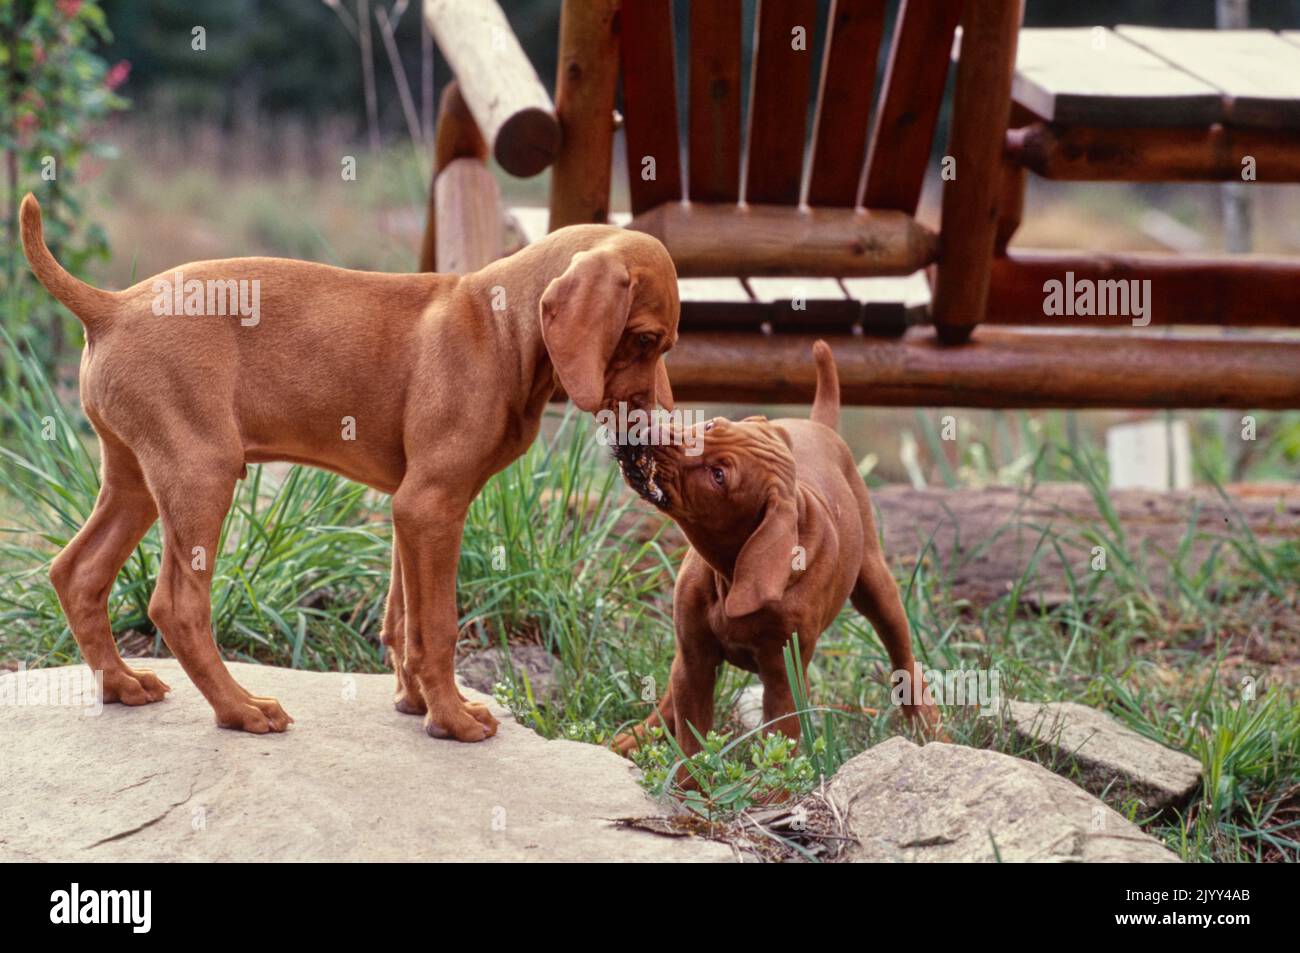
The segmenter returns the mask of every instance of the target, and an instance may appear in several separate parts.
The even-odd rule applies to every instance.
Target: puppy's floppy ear
[[[745,616],[781,598],[791,573],[794,550],[798,543],[797,510],[793,497],[775,484],[769,490],[762,522],[742,547],[737,559],[731,588],[724,605],[725,614],[731,618]]]
[[[575,254],[567,270],[549,284],[540,301],[540,320],[543,339],[560,381],[570,399],[583,411],[593,413],[600,409],[603,397],[606,367],[616,350],[627,320],[632,298],[632,281],[627,267],[617,255],[609,251],[591,250]]]

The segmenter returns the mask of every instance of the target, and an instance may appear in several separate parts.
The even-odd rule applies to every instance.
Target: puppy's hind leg
[[[165,462],[156,472],[146,464],[146,476],[161,515],[164,541],[160,572],[148,611],[162,633],[167,644],[193,682],[213,708],[219,726],[257,733],[284,731],[292,721],[275,699],[252,696],[233,679],[219,656],[211,625],[211,588],[222,524],[231,504],[235,483],[242,469],[242,458],[232,455]],[[205,442],[197,438],[187,441],[189,446],[202,446]]]
[[[876,543],[873,526],[858,579],[849,597],[855,609],[869,620],[885,647],[894,671],[909,681],[910,702],[902,706],[905,714],[929,733],[943,740],[939,710],[925,700],[925,681],[913,654],[909,624],[897,585]]]
[[[102,701],[138,705],[160,701],[169,689],[152,671],[128,667],[117,650],[107,613],[107,603],[115,578],[158,515],[134,456],[120,441],[106,433],[101,436],[102,483],[91,518],[51,563],[50,577],[85,662],[97,673],[102,673]]]

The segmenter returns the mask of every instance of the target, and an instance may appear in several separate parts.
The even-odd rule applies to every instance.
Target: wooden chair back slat
[[[690,4],[689,69],[689,144],[688,193],[691,200],[707,202],[735,202],[739,199],[742,35],[742,0],[712,0]]]
[[[812,50],[816,16],[816,0],[759,0],[756,24],[749,111],[744,197],[749,204],[795,205],[800,201],[808,98],[812,69]],[[804,29],[803,49],[796,48],[795,29]]]
[[[945,87],[954,34],[961,14],[961,0],[902,0],[869,150],[861,205],[873,209],[893,209],[915,215]]]
[[[629,187],[633,214],[639,214],[665,202],[681,200],[682,185],[676,90],[673,20],[670,0],[622,0],[620,35],[621,71],[626,134]],[[653,177],[647,178],[650,173],[648,159],[653,159]]]
[[[875,81],[877,57],[885,25],[886,0],[832,0],[814,124],[812,157],[806,201],[808,205],[850,207],[855,203],[861,181]]]

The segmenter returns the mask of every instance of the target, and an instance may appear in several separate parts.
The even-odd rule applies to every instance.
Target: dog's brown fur
[[[630,485],[678,522],[691,545],[677,577],[674,598],[676,649],[667,692],[643,725],[616,738],[615,747],[626,755],[645,739],[644,729],[662,725],[688,755],[700,750],[691,726],[703,736],[713,724],[713,695],[718,668],[724,660],[758,675],[763,685],[763,720],[797,741],[800,731],[782,652],[797,632],[804,680],[819,636],[829,626],[848,599],[871,622],[885,646],[894,670],[906,673],[914,693],[904,711],[931,731],[939,732],[938,710],[924,702],[924,684],[914,660],[907,616],[880,546],[867,490],[847,446],[835,431],[839,415],[839,382],[830,348],[819,340],[814,349],[817,365],[817,393],[810,420],[752,417],[736,422],[719,418],[700,424],[698,457],[685,454],[683,442],[649,448],[655,464],[654,482],[667,499],[657,499],[648,487],[648,474],[624,457],[624,474]]]
[[[114,578],[148,528],[160,517],[165,545],[149,613],[172,652],[213,707],[219,725],[256,732],[283,731],[291,720],[274,699],[254,697],[236,683],[220,660],[210,627],[210,585],[220,529],[247,463],[279,460],[325,468],[393,495],[393,575],[382,632],[397,675],[396,706],[423,715],[430,735],[474,742],[495,734],[497,724],[485,707],[468,703],[457,691],[452,667],[457,634],[456,571],[466,510],[488,478],[520,455],[533,440],[558,381],[579,408],[593,413],[624,401],[641,410],[672,402],[661,354],[675,343],[679,309],[674,265],[660,242],[643,234],[605,226],[571,226],[471,275],[364,273],[291,260],[253,258],[198,262],[180,267],[186,279],[260,280],[260,323],[243,327],[238,317],[172,317],[153,314],[154,278],[117,293],[96,289],[67,274],[43,244],[39,204],[28,194],[21,209],[23,247],[39,281],[82,320],[87,332],[80,374],[81,400],[102,447],[102,486],[92,517],[52,564],[51,578],[86,663],[103,674],[104,699],[134,705],[160,700],[168,689],[154,674],[126,666],[116,648],[105,609]],[[354,439],[343,439],[347,417],[355,421]]]

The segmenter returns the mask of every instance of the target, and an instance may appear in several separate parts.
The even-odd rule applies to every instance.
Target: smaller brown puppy
[[[714,690],[718,667],[724,660],[758,675],[764,688],[763,720],[797,741],[800,731],[782,652],[797,632],[804,680],[817,641],[848,599],[872,624],[884,644],[895,672],[907,672],[913,703],[903,709],[932,732],[939,731],[939,712],[924,701],[924,684],[914,659],[906,613],[880,547],[868,494],[848,447],[835,431],[839,416],[839,380],[829,345],[816,342],[817,389],[810,420],[752,417],[736,422],[718,418],[700,424],[694,440],[645,448],[622,446],[616,452],[624,478],[632,488],[678,523],[691,545],[676,579],[674,609],[676,648],[668,690],[643,725],[615,738],[614,747],[625,755],[642,743],[645,728],[662,725],[688,755],[700,750],[691,726],[702,736],[712,727]],[[693,457],[685,447],[703,448]]]

